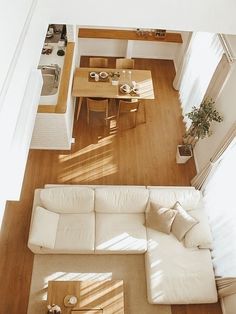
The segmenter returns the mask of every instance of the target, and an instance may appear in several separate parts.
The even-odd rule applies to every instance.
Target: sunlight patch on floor
[[[70,181],[83,182],[90,182],[103,177],[111,175],[117,172],[118,168],[113,156],[112,143],[114,139],[115,135],[110,135],[106,137],[101,139],[95,144],[91,144],[71,154],[67,154],[59,155],[59,163],[63,163],[63,168],[62,172],[58,175],[58,183],[66,183]]]
[[[101,157],[99,160],[95,161],[88,160],[86,163],[80,165],[79,164],[77,169],[69,170],[67,174],[67,172],[59,176],[59,183],[66,182],[72,180],[79,179],[79,181],[91,181],[105,176],[110,175],[117,172],[117,167],[118,166],[113,163],[113,159],[112,155],[107,157]]]
[[[110,144],[112,144],[113,140],[116,135],[114,134],[113,134],[99,140],[98,143],[94,144],[91,144],[79,150],[74,153],[66,154],[60,154],[58,158],[61,163],[72,159],[83,155],[87,153],[90,153],[95,150],[106,146]]]

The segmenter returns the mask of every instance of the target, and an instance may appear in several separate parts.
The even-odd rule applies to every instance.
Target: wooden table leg
[[[76,120],[78,120],[80,112],[83,99],[83,97],[80,97],[78,103],[77,111]]]
[[[146,123],[146,112],[145,103],[143,102],[141,102],[143,106],[144,114],[144,123]]]

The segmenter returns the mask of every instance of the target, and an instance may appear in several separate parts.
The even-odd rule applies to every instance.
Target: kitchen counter
[[[40,105],[56,105],[57,103],[60,87],[61,80],[64,61],[65,56],[58,56],[57,54],[58,48],[58,44],[56,43],[51,43],[48,45],[53,47],[52,53],[48,55],[46,54],[41,54],[39,65],[45,65],[58,64],[61,70],[59,80],[59,84],[58,86],[57,93],[53,95],[41,96],[40,99]]]
[[[69,93],[69,87],[72,75],[72,63],[74,52],[74,48],[75,42],[68,42],[65,51],[65,55],[62,57],[57,55],[57,44],[55,44],[53,52],[49,55],[41,55],[40,61],[39,65],[46,64],[53,64],[57,63],[61,68],[60,79],[59,84],[58,91],[55,95],[47,96],[40,96],[40,103],[38,107],[38,113],[65,113],[67,106],[67,100]]]
[[[75,43],[73,42],[68,42],[65,52],[64,58],[54,54],[50,55],[42,56],[40,63],[41,65],[47,63],[56,63],[60,66],[62,66],[60,78],[60,82],[57,100],[55,104],[46,103],[48,104],[40,104],[38,107],[31,143],[31,149],[58,149],[62,150],[71,149],[72,134],[74,117],[75,99],[71,94],[72,83],[73,79],[73,69],[75,65],[74,49]],[[57,49],[53,52],[56,53]],[[45,98],[49,98],[47,95]]]

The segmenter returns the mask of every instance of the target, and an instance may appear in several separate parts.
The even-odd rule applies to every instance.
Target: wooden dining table
[[[76,68],[74,75],[73,85],[72,90],[72,96],[79,98],[78,104],[77,115],[77,121],[79,116],[82,102],[84,97],[100,98],[119,99],[155,99],[152,78],[151,71],[147,70],[125,70],[127,75],[129,71],[131,71],[130,80],[138,86],[138,93],[131,92],[131,93],[122,93],[120,87],[122,83],[121,79],[124,69],[100,68]],[[100,79],[96,81],[90,77],[90,72],[95,72],[99,75],[100,72],[104,72],[108,73],[108,78],[104,79]],[[112,80],[112,74],[119,71],[120,77],[115,86]]]

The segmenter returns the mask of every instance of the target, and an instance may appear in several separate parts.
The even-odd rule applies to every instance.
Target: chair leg
[[[79,115],[81,110],[81,106],[83,99],[83,97],[80,97],[78,101],[78,105],[77,110],[76,120],[80,119],[79,118]]]
[[[143,105],[144,117],[144,123],[146,123],[146,107],[144,103],[142,102],[141,104]]]
[[[105,124],[107,127],[108,123],[108,106],[107,106],[105,114]]]
[[[135,126],[136,128],[137,120],[137,114],[139,109],[139,105],[138,103],[137,109],[135,111]]]
[[[135,113],[135,118],[134,127],[136,127],[137,117],[137,111],[135,111],[134,115]]]
[[[118,128],[120,116],[120,108],[118,107],[116,118],[116,124]]]
[[[87,105],[87,124],[89,124],[89,109]]]

